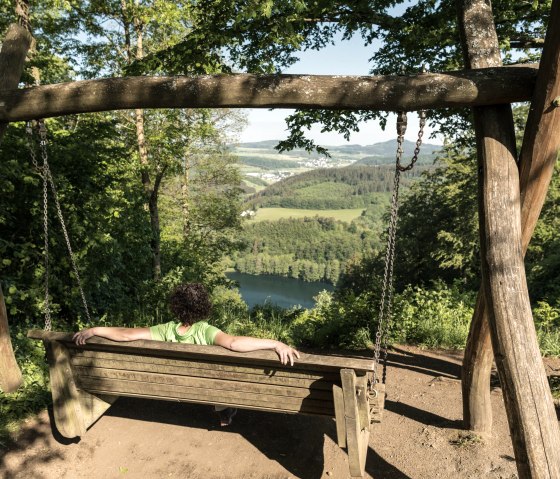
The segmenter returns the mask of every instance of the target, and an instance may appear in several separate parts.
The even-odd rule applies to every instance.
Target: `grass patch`
[[[474,447],[483,443],[482,437],[472,432],[460,432],[456,439],[450,440],[450,444],[459,448],[470,448]]]
[[[361,216],[364,208],[350,209],[324,210],[301,209],[283,208],[259,208],[253,221],[275,221],[284,218],[299,218],[319,216],[324,217],[333,218],[340,221],[349,222]]]
[[[552,395],[554,399],[560,399],[560,376],[549,376],[548,378],[551,390]]]

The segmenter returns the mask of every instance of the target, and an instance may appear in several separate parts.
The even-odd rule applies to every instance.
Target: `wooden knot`
[[[560,107],[560,96],[556,97],[552,102],[552,105],[555,107]]]

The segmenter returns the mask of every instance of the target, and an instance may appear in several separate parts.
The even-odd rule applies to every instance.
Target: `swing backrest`
[[[366,381],[372,379],[373,363],[372,359],[301,353],[301,359],[292,366],[283,366],[273,351],[259,351],[247,353],[235,353],[218,346],[204,346],[153,341],[115,342],[96,337],[89,339],[85,346],[78,346],[73,343],[71,334],[36,330],[29,332],[28,337],[47,341],[57,345],[55,357],[51,358],[52,366],[67,369],[60,373],[73,381],[78,392],[83,391],[93,395],[124,396],[136,396],[158,399],[224,405],[268,411],[334,416],[333,386],[341,386],[341,369],[352,369],[359,378]]]

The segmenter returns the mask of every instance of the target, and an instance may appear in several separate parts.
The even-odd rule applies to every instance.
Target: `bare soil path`
[[[294,478],[311,479],[348,477],[347,454],[337,446],[334,420],[315,417],[240,411],[229,428],[220,428],[210,406],[121,398],[80,440],[67,441],[51,428],[50,417],[47,411],[26,423],[9,450],[0,451],[0,477],[7,479],[109,478],[278,479]],[[430,352],[411,347],[399,347],[392,352],[387,388],[388,398],[383,423],[374,426],[366,468],[366,477],[388,479],[475,478],[504,479],[517,477],[510,438],[499,385],[493,384],[494,430],[492,436],[481,442],[461,430],[460,353]],[[560,360],[546,362],[550,370],[560,370]]]

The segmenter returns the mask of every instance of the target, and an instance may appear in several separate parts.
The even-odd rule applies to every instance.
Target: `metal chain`
[[[35,143],[33,135],[33,125],[31,121],[26,122],[26,129],[29,149],[33,165],[43,179],[43,218],[44,240],[44,266],[45,270],[44,277],[44,288],[45,292],[44,309],[45,324],[44,329],[48,331],[52,330],[49,291],[49,257],[48,210],[48,181],[44,166],[43,167],[39,166],[35,151]]]
[[[414,166],[418,158],[424,132],[424,128],[426,123],[426,112],[422,110],[418,112],[419,120],[419,130],[412,159],[410,163],[406,166],[401,166],[402,152],[402,139],[399,145],[400,150],[397,150],[397,169],[402,172],[411,170]],[[406,130],[406,113],[404,113],[404,130]],[[402,112],[399,112],[399,118]],[[397,129],[398,127],[398,119],[397,121]]]
[[[38,123],[40,142],[39,142],[43,166],[40,171],[42,170],[43,182],[47,182],[50,185],[57,212],[58,217],[63,233],[73,269],[81,297],[87,321],[91,322],[88,304],[84,293],[81,280],[71,245],[64,218],[62,212],[56,188],[50,169],[48,162],[47,141],[47,131],[43,120],[39,120]],[[45,242],[48,243],[48,229],[46,217],[47,203],[47,193],[44,185],[45,235]],[[38,167],[34,152],[32,152],[32,159],[37,169]],[[50,310],[49,312],[48,325],[50,331]],[[47,315],[46,318],[46,324],[45,329],[47,329]],[[48,261],[48,254],[45,259]]]
[[[392,305],[393,287],[392,289],[396,236],[399,206],[398,201],[401,172],[411,170],[418,159],[426,120],[425,111],[419,111],[420,125],[419,131],[412,160],[407,166],[402,166],[401,162],[404,151],[403,150],[404,137],[407,126],[407,119],[406,112],[399,112],[397,119],[397,141],[396,164],[393,191],[391,201],[390,218],[384,268],[384,273],[378,319],[378,325],[374,350],[373,385],[379,381],[377,370],[380,361],[381,351],[383,355],[383,368],[381,382],[385,385],[387,372],[388,342],[392,312]]]

